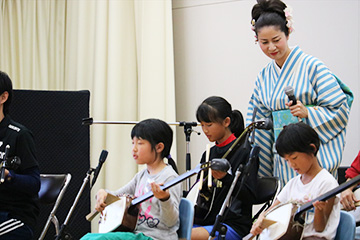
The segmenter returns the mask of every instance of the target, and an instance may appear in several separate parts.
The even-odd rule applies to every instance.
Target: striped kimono
[[[337,169],[341,161],[345,140],[346,127],[349,117],[350,107],[346,96],[340,86],[336,78],[322,62],[315,58],[304,53],[299,47],[295,47],[291,52],[281,69],[277,68],[275,61],[271,62],[259,73],[255,84],[255,88],[250,100],[247,115],[247,124],[251,123],[254,109],[257,108],[255,120],[272,117],[272,112],[287,109],[286,104],[289,100],[284,91],[284,87],[288,86],[292,86],[294,90],[294,96],[306,106],[308,110],[308,118],[303,119],[303,122],[314,128],[320,137],[321,143],[317,157],[321,166],[337,177]],[[291,169],[282,157],[278,155],[274,146],[274,129],[270,130],[255,130],[255,143],[261,147],[260,157],[259,176],[266,176],[273,175],[279,177],[282,187],[297,174]]]

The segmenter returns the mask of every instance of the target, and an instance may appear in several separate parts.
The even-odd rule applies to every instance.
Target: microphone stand
[[[89,181],[91,175],[94,171],[96,169],[90,168],[87,172],[86,176],[83,181],[83,183],[81,187],[67,216],[63,224],[62,225],[58,234],[56,237],[56,240],[67,240],[72,239],[71,235],[70,234],[66,232],[67,225],[72,214],[77,204],[86,185]]]
[[[227,206],[228,206],[230,201],[231,195],[233,191],[237,181],[239,178],[240,177],[243,166],[241,163],[235,174],[235,176],[232,183],[224,202],[220,210],[220,211],[216,217],[216,219],[211,232],[208,239],[211,240],[215,235],[216,231],[219,231],[219,236],[221,237],[217,239],[225,239],[226,232],[227,230],[226,226],[222,225],[223,219],[223,215]],[[240,186],[240,190],[241,188],[243,186]]]
[[[225,211],[227,206],[229,206],[226,211],[229,211],[230,207],[230,199],[236,184],[240,176],[242,176],[240,184],[238,190],[234,196],[234,198],[236,198],[243,187],[251,169],[253,163],[260,150],[260,146],[254,146],[250,153],[249,159],[247,163],[244,168],[243,164],[240,164],[236,171],[235,176],[232,183],[227,195],[218,215],[217,214],[216,219],[211,232],[209,236],[208,240],[211,240],[215,235],[216,231],[219,231],[219,237],[221,237],[217,239],[225,239],[227,229],[225,225],[222,224],[227,212],[223,215]]]
[[[184,131],[186,139],[186,172],[190,171],[191,169],[191,163],[190,146],[190,137],[191,133],[195,130],[192,130],[192,127],[198,125],[197,122],[180,122],[179,125],[184,127]],[[186,190],[189,190],[191,186],[190,179],[191,178],[187,178],[186,181],[187,182],[186,187],[187,187]],[[197,132],[198,135],[201,135],[199,134],[201,133]]]

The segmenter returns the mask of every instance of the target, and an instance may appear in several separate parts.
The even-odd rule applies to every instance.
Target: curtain
[[[9,73],[15,89],[54,90],[91,90],[90,114],[94,121],[138,121],[148,118],[159,118],[168,122],[175,122],[175,100],[171,0],[54,0],[44,1],[0,0],[0,70]],[[92,200],[99,188],[116,189],[126,184],[139,169],[132,159],[130,134],[133,124],[93,124],[90,128],[91,135],[90,146],[90,165],[96,167],[102,149],[108,150],[109,154],[92,192]],[[175,134],[171,155],[176,156]],[[93,231],[97,230],[96,223],[92,223]]]

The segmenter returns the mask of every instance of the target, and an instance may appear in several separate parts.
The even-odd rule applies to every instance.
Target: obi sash
[[[275,142],[277,138],[283,127],[292,123],[296,123],[299,122],[299,119],[291,114],[289,109],[284,109],[286,110],[272,111],[273,125],[274,134]]]

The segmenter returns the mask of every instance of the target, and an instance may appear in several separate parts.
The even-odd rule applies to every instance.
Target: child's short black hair
[[[3,108],[3,112],[5,115],[9,113],[9,111],[10,105],[12,100],[13,92],[12,82],[9,76],[4,72],[0,71],[0,95],[4,93],[4,92],[8,92],[8,98],[6,102],[4,103]]]
[[[172,166],[174,170],[178,173],[177,167],[175,161],[171,158],[170,152],[173,140],[173,132],[170,126],[165,122],[159,119],[150,118],[142,121],[136,124],[133,128],[131,132],[131,139],[135,138],[134,137],[143,139],[149,141],[153,150],[155,150],[156,145],[161,142],[164,144],[164,148],[160,155],[163,159],[165,156],[168,160],[168,163]]]
[[[319,149],[320,144],[320,140],[318,135],[316,131],[311,127],[303,122],[294,123],[284,127],[277,138],[275,146],[277,151],[280,156],[284,157],[285,154],[290,154],[296,152],[301,152],[309,154],[314,154],[315,157]],[[311,144],[315,145],[315,150],[314,148]]]
[[[133,128],[131,134],[131,138],[137,137],[149,141],[154,151],[156,145],[161,142],[164,144],[164,149],[161,154],[162,158],[166,157],[170,154],[170,150],[172,145],[173,137],[173,132],[169,125],[165,122],[159,119],[146,119],[136,124]]]

